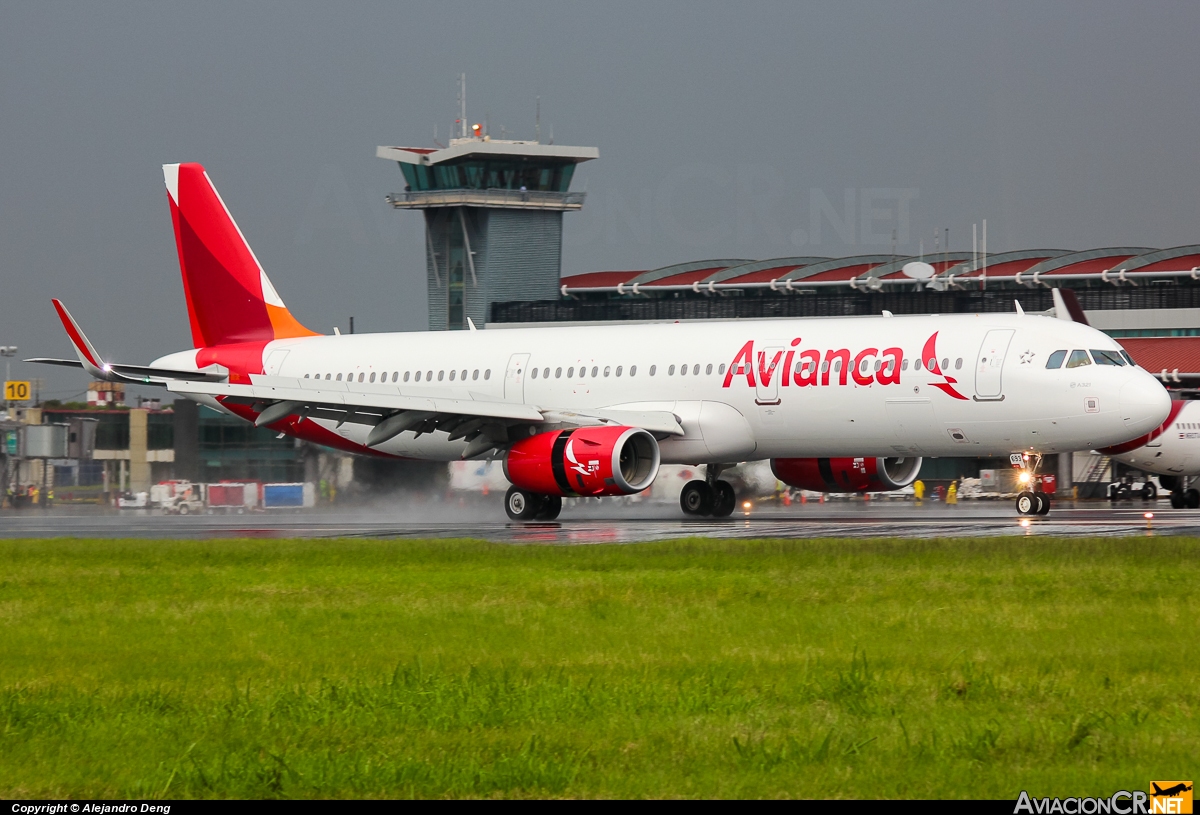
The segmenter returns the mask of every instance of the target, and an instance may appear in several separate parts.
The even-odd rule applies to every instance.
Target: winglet
[[[110,379],[110,370],[60,300],[54,298],[52,302],[84,368],[97,379]]]
[[[468,316],[467,320],[470,332],[476,331],[477,329],[472,319]]]

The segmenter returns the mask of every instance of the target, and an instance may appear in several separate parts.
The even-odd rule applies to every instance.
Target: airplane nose
[[[1121,416],[1126,426],[1137,435],[1151,432],[1166,420],[1170,409],[1170,396],[1163,386],[1149,375],[1145,375],[1125,385],[1120,392],[1119,401]]]

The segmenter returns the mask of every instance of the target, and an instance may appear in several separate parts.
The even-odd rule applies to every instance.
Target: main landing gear
[[[706,468],[706,479],[689,481],[681,491],[680,500],[681,508],[685,514],[699,516],[727,517],[732,514],[736,506],[736,494],[731,483],[717,479],[723,466],[719,464],[709,464]]]
[[[1016,508],[1019,515],[1027,516],[1044,515],[1048,514],[1051,505],[1049,497],[1042,489],[1041,475],[1036,474],[1042,460],[1041,455],[1015,454],[1011,458],[1015,466],[1024,466],[1018,478],[1021,488],[1016,500]]]
[[[1200,508],[1200,491],[1190,487],[1191,478],[1183,476],[1165,476],[1159,476],[1159,483],[1165,488],[1170,490],[1170,501],[1172,508],[1178,509],[1189,508],[1193,509]]]
[[[562,500],[560,496],[545,495],[523,490],[514,486],[509,488],[505,498],[505,508],[508,515],[512,520],[525,521],[539,520],[548,521],[556,519],[560,514],[562,507]]]

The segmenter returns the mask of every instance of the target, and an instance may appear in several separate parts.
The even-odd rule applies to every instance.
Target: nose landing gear
[[[1018,495],[1016,501],[1016,509],[1019,515],[1027,516],[1042,515],[1047,515],[1050,509],[1051,503],[1048,495],[1043,491],[1041,477],[1036,473],[1042,461],[1041,455],[1013,454],[1010,459],[1014,467],[1023,467],[1018,479],[1023,489]]]

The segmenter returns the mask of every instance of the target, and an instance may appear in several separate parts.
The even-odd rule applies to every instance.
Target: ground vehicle
[[[161,357],[147,367],[103,361],[59,301],[54,302],[80,360],[39,360],[82,367],[96,377],[155,384],[278,432],[364,455],[447,460],[503,456],[513,485],[505,500],[510,518],[556,517],[564,495],[604,496],[637,493],[652,483],[660,463],[706,464],[706,478],[684,486],[680,506],[690,514],[728,514],[737,500],[719,472],[733,462],[771,459],[786,471],[814,470],[841,459],[897,473],[925,455],[1048,453],[1118,443],[1152,430],[1166,417],[1169,399],[1159,382],[1124,359],[1115,341],[1083,324],[1033,315],[990,314],[590,326],[426,333],[319,336],[289,313],[200,164],[165,165],[164,170],[195,348]]]

